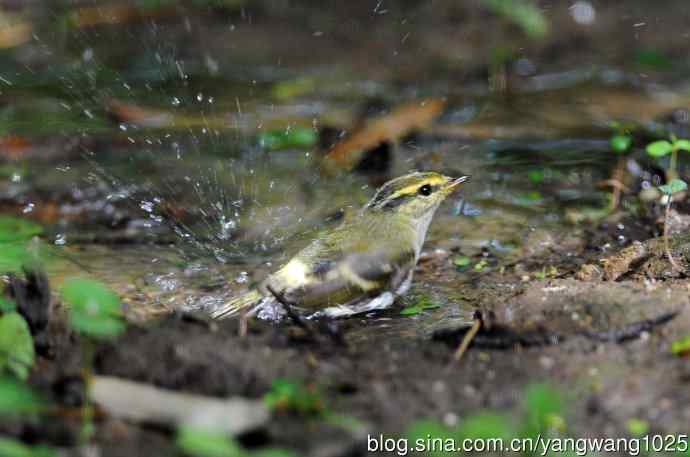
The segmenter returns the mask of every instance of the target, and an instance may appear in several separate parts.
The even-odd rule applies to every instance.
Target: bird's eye
[[[432,187],[428,184],[426,184],[419,187],[418,192],[420,195],[425,196],[429,196],[432,192]]]

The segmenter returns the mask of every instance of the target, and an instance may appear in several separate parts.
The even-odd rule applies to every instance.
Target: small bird
[[[394,179],[384,184],[364,207],[337,227],[324,231],[278,270],[262,281],[257,288],[237,297],[222,305],[211,314],[214,319],[222,319],[242,313],[246,316],[270,317],[271,313],[285,306],[292,306],[308,312],[313,316],[342,317],[385,308],[391,305],[395,299],[408,291],[432,217],[442,201],[457,187],[468,180],[468,176],[452,178],[433,172],[415,172]]]

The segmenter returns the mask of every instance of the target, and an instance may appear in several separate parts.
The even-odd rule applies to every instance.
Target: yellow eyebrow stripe
[[[419,187],[423,185],[428,184],[433,186],[435,185],[446,184],[447,180],[443,177],[438,176],[426,179],[418,182],[412,185],[407,186],[395,192],[390,198],[395,198],[400,196],[412,194],[416,193]]]

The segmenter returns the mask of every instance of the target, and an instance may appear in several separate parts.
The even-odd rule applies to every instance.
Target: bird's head
[[[464,176],[453,178],[434,172],[415,172],[394,179],[386,183],[378,190],[373,198],[365,205],[365,211],[380,211],[403,215],[419,220],[425,219],[427,215],[431,216],[445,198],[460,185],[468,180],[470,176]]]

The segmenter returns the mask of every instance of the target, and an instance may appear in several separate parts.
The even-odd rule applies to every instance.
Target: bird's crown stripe
[[[402,188],[393,193],[390,198],[396,198],[400,196],[408,195],[416,193],[420,186],[427,184],[433,186],[447,183],[447,180],[443,177],[433,177],[421,180]]]

